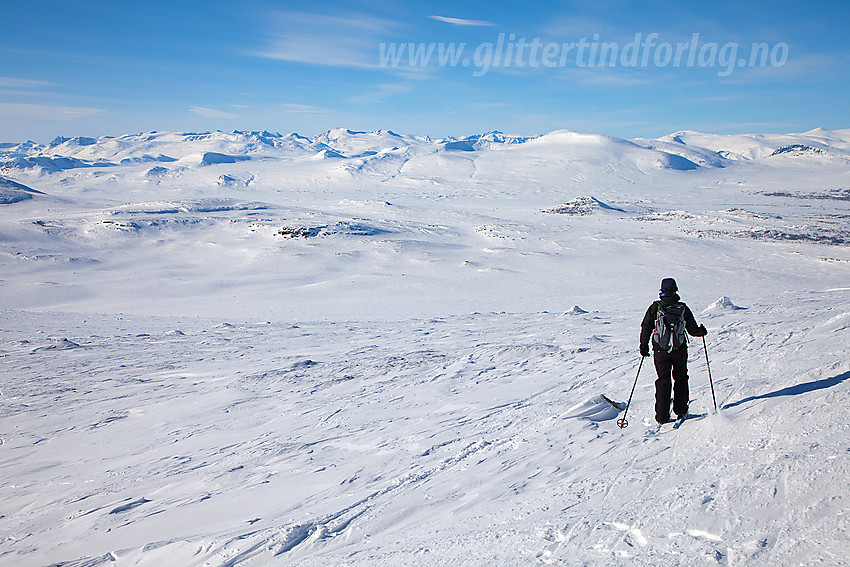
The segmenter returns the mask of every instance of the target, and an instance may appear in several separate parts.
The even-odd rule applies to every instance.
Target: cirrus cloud
[[[189,109],[191,112],[207,118],[232,119],[240,117],[240,114],[233,113],[205,107],[195,106],[191,106]]]
[[[348,68],[374,69],[378,68],[375,53],[380,37],[399,26],[395,22],[381,18],[359,14],[355,15],[331,15],[290,11],[278,14],[276,29],[269,34],[267,46],[252,53],[256,56],[291,62]]]
[[[281,106],[285,112],[299,114],[325,114],[327,111],[318,107],[303,104],[291,103],[283,103]]]
[[[92,118],[102,114],[107,111],[100,108],[22,103],[10,103],[0,102],[0,117],[7,118],[34,120],[68,120]]]
[[[427,18],[442,22],[460,26],[493,26],[497,24],[483,20],[473,20],[442,16],[435,15],[431,15]]]

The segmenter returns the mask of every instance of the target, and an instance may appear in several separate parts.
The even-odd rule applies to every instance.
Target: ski
[[[650,435],[655,435],[660,434],[662,430],[665,424],[657,424],[651,427],[647,433]],[[673,421],[672,429],[677,430],[682,424],[686,420],[687,415]],[[670,423],[669,421],[666,423]]]
[[[662,428],[664,424],[658,424],[656,423],[655,425],[651,426],[649,430],[647,431],[647,435],[652,436],[659,434],[662,430]]]

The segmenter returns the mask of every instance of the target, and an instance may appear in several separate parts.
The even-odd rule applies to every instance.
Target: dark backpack
[[[660,302],[656,302],[657,310],[655,328],[652,337],[654,343],[662,350],[670,352],[678,348],[687,343],[687,336],[685,326],[685,317],[684,317],[686,306],[682,303],[677,303],[667,306],[664,305]]]

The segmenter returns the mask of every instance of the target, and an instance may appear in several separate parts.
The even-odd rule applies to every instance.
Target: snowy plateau
[[[527,138],[494,133],[444,139],[338,129],[311,137],[263,132],[149,133],[0,144],[0,565],[97,567],[103,565],[192,566],[508,566],[847,565],[850,560],[850,358],[850,130],[818,130],[788,135],[716,135],[685,131],[654,139],[627,140],[562,130]],[[682,297],[710,334],[689,344],[691,415],[680,429],[652,430],[655,376],[650,360],[639,369],[638,327],[664,276],[677,278]],[[637,378],[625,429],[616,427]]]

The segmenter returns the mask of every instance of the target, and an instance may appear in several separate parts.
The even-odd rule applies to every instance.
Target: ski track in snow
[[[450,141],[335,130],[313,139],[260,133],[154,134],[6,150],[0,220],[0,503],[0,565],[362,566],[381,565],[843,565],[850,554],[847,493],[850,314],[845,131],[753,138],[682,133],[664,140],[630,142],[564,131],[508,144],[491,135],[463,142],[475,151],[451,151]],[[614,424],[621,415],[601,394],[624,406],[636,373],[638,324],[662,276],[677,276],[685,300],[710,331],[707,344],[719,412],[715,416],[701,339],[690,342],[691,416],[679,429],[646,434],[652,423],[654,369],[644,363],[623,431]],[[676,169],[672,154],[700,164],[696,170]],[[824,151],[780,151],[794,140]]]

